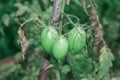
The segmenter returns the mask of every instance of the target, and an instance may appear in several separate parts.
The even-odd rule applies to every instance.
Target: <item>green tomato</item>
[[[77,28],[74,28],[69,32],[68,37],[69,50],[73,51],[74,54],[80,53],[84,47],[86,43],[86,35],[85,31],[81,28],[79,27],[75,27]]]
[[[58,35],[58,32],[52,27],[48,27],[44,29],[41,34],[41,44],[44,49],[47,53],[52,53],[52,48],[53,44],[56,39]]]
[[[68,44],[67,39],[63,36],[61,36],[57,39],[56,40],[53,46],[53,54],[55,58],[59,60],[64,58],[66,55],[68,51]]]

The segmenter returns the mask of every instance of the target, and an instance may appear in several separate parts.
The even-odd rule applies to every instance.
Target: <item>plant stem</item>
[[[56,80],[61,80],[60,77],[60,75],[59,70],[55,70],[56,78]]]
[[[61,13],[64,13],[65,5],[65,1],[67,0],[62,0],[62,4]]]
[[[55,26],[53,27],[58,27],[59,21],[58,23],[60,14],[57,13],[60,13],[62,5],[62,0],[54,0],[53,11],[52,15],[53,14],[51,17],[50,25]]]
[[[60,14],[57,13],[60,13],[62,2],[62,0],[54,0],[53,3],[53,13],[52,14],[54,15],[51,16],[50,23],[51,26],[58,27],[59,21],[58,23]],[[42,69],[41,67],[40,71],[45,68],[47,67],[45,66],[46,64],[49,65],[50,63],[50,55],[49,55],[45,53],[43,56],[42,63]],[[47,74],[47,72],[44,73],[39,76],[38,75],[38,80],[46,80]],[[49,56],[49,60],[48,58]],[[45,57],[45,55],[46,55],[46,56]],[[47,56],[48,56],[48,57],[47,58]],[[58,78],[58,80],[59,80],[59,79]]]
[[[63,17],[63,15],[59,16],[61,17],[60,24],[60,28],[59,26],[60,30],[60,35],[64,34],[64,30],[62,29],[63,27],[62,28],[64,20]],[[62,4],[61,13],[64,13],[65,5],[65,0],[62,0]],[[63,30],[63,34],[62,32]]]

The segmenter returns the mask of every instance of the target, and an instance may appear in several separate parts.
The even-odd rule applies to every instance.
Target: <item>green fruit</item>
[[[86,35],[85,31],[81,28],[79,27],[75,27],[77,28],[74,28],[69,32],[68,37],[69,50],[74,51],[72,52],[76,54],[81,52],[84,47],[86,43]]]
[[[55,58],[59,60],[59,59],[63,59],[66,55],[68,50],[68,44],[67,39],[63,36],[61,36],[57,39],[56,40],[53,46],[53,54]]]
[[[44,49],[47,53],[52,53],[52,47],[54,42],[58,35],[58,32],[52,27],[48,27],[44,29],[41,34],[41,44]]]

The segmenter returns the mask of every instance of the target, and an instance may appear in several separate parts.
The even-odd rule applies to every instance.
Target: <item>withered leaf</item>
[[[18,31],[19,39],[18,38],[18,43],[22,44],[21,45],[22,53],[22,58],[25,59],[24,57],[24,53],[25,54],[29,44],[29,41],[27,41],[26,36],[25,38],[24,32],[21,28],[21,26]]]

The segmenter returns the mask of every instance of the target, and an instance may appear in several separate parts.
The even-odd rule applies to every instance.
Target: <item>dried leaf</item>
[[[98,17],[96,11],[96,7],[95,6],[91,6],[91,15],[90,19],[93,26],[95,26],[96,25],[98,21]]]
[[[70,4],[70,0],[66,0],[66,4],[69,5]]]
[[[24,32],[21,28],[21,26],[18,31],[19,36],[19,40],[17,41],[21,44],[22,54],[22,58],[25,59],[24,56],[25,53],[28,47],[29,43],[26,38],[24,34]]]
[[[99,18],[96,11],[96,6],[91,6],[91,15],[90,19],[91,21],[91,25],[93,28],[95,41],[94,42],[94,49],[100,51],[98,49],[103,46],[107,47],[106,42],[104,40],[102,33],[101,34],[102,25],[99,21]]]

